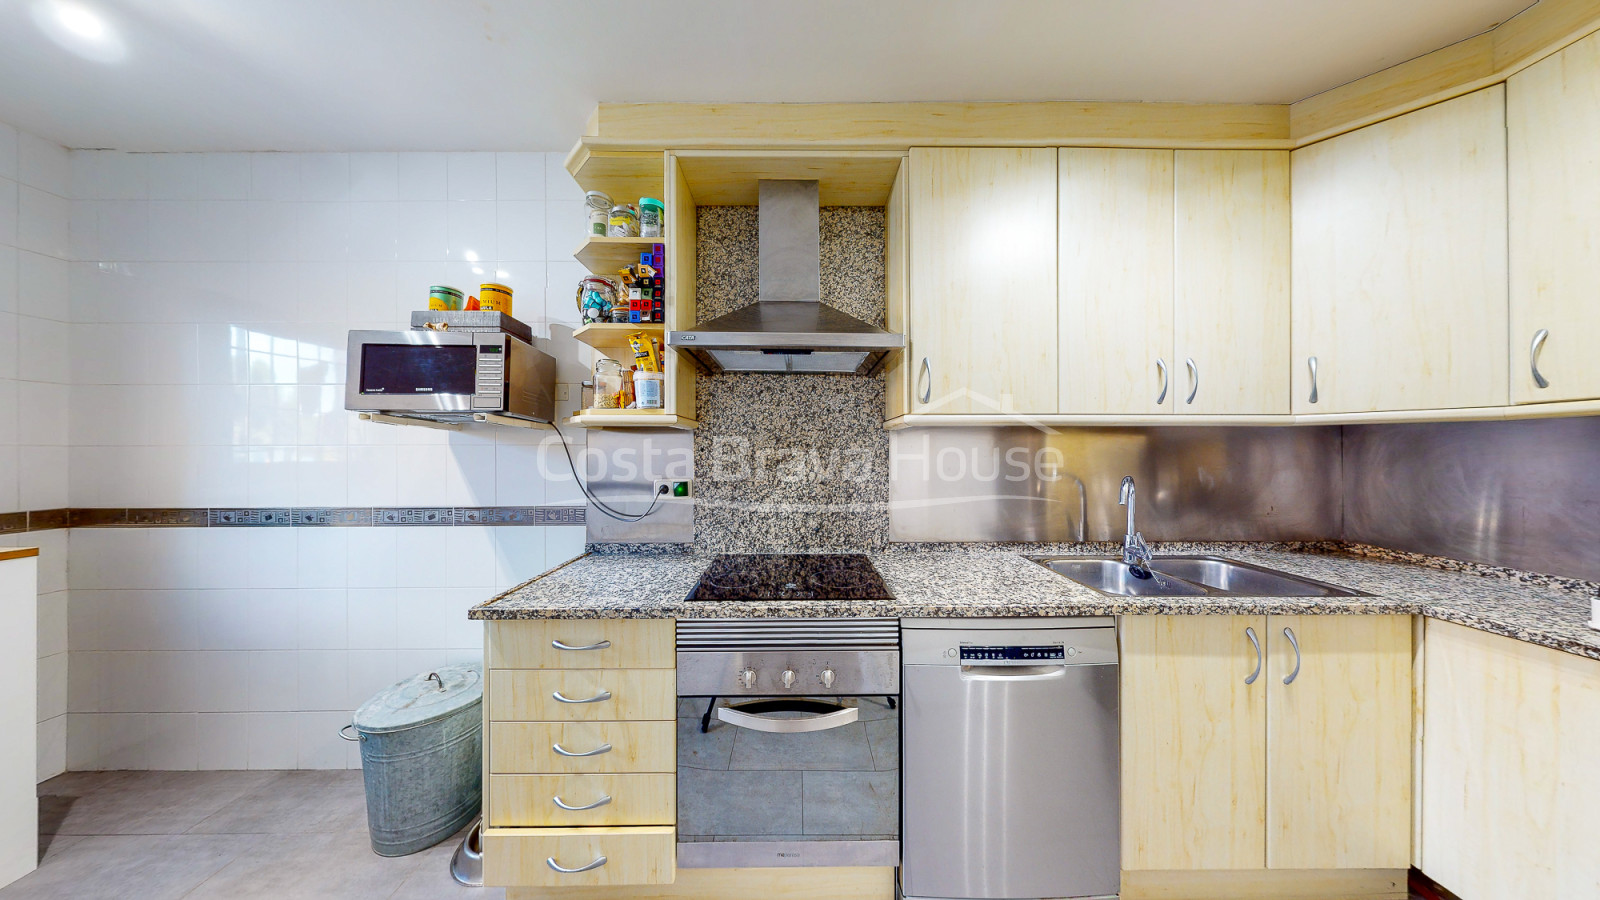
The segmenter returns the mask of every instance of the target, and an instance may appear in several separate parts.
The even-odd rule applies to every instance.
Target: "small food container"
[[[636,399],[635,408],[640,409],[661,409],[663,405],[663,396],[664,378],[663,373],[636,370],[632,373]]]
[[[615,360],[604,357],[596,359],[594,366],[594,394],[593,409],[618,409],[626,406],[627,398],[628,370]]]
[[[606,236],[608,231],[610,212],[612,205],[612,198],[603,192],[597,191],[586,192],[585,199],[587,215],[587,234],[591,236]]]
[[[512,301],[513,293],[511,288],[505,285],[496,283],[485,283],[480,286],[479,300],[480,309],[498,311],[508,316],[512,315],[513,305]]]
[[[656,198],[642,197],[639,202],[639,236],[647,238],[662,238],[665,234],[664,214],[665,210],[664,203]]]
[[[431,847],[457,833],[480,813],[482,794],[482,724],[483,672],[476,666],[449,666],[394,684],[363,704],[339,735],[360,744],[372,850],[382,857],[404,856]]]
[[[465,297],[462,291],[453,287],[441,285],[430,286],[428,309],[433,310],[456,311],[462,310],[465,305]]]
[[[639,210],[632,204],[617,204],[610,209],[608,235],[612,237],[639,237]]]
[[[612,311],[618,291],[616,283],[608,277],[590,275],[580,280],[577,291],[577,305],[581,320],[585,324],[610,322]]]

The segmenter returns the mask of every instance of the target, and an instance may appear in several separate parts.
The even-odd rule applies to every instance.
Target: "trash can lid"
[[[446,717],[464,708],[481,702],[483,694],[483,676],[480,666],[445,666],[397,683],[375,695],[357,710],[352,721],[358,731],[371,734],[401,731],[427,724]]]

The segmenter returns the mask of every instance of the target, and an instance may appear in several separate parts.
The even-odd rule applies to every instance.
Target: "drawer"
[[[675,877],[675,834],[671,825],[629,828],[486,828],[481,835],[485,886],[607,886],[671,884]],[[604,857],[605,863],[587,871],[567,874],[557,871],[550,863],[572,869],[587,866]]]
[[[538,670],[492,670],[489,677],[488,694],[491,722],[516,721],[533,722],[673,720],[675,713],[675,669],[611,670],[600,669],[580,670],[542,669]],[[609,695],[593,702],[564,702],[555,698],[557,693],[571,701],[582,701]]]
[[[491,827],[552,827],[670,825],[676,821],[675,774],[580,774],[576,775],[492,775],[489,780]],[[556,804],[557,799],[571,806],[585,806],[605,799],[610,798],[605,805],[586,810],[566,810]]]
[[[675,638],[674,621],[669,619],[558,619],[554,620],[504,621],[491,623],[488,644],[487,668],[517,669],[673,668],[675,664]]]
[[[643,721],[633,722],[553,723],[545,722],[505,722],[492,724],[489,734],[489,770],[491,774],[646,773],[672,773],[676,770],[675,721]],[[592,756],[568,756],[556,751],[557,744],[568,753],[589,753],[607,746],[612,749]]]

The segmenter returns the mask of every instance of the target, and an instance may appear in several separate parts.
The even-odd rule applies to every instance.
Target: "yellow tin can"
[[[512,316],[513,302],[513,293],[511,288],[503,284],[491,283],[485,283],[480,286],[479,300],[481,309],[498,311],[508,316]]]

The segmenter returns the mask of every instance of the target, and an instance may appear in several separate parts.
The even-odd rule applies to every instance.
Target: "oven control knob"
[[[746,668],[739,674],[739,681],[743,688],[748,689],[752,689],[756,683],[756,671],[752,668]]]
[[[821,674],[821,683],[826,688],[832,688],[836,679],[836,672],[829,667],[824,669]]]
[[[792,688],[796,680],[797,676],[796,672],[791,669],[786,669],[781,676],[782,683],[785,688]]]

